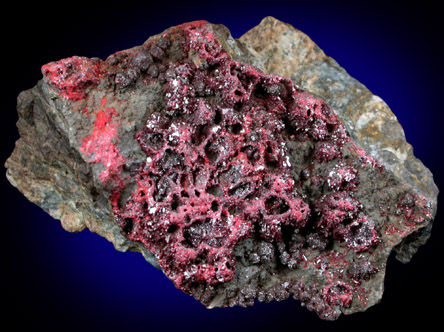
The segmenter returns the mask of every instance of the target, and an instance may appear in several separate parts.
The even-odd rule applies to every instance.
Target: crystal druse
[[[233,39],[225,27],[201,21],[176,26],[148,39],[143,45],[116,53],[105,59],[73,57],[46,64],[42,68],[43,78],[35,87],[20,94],[18,102],[20,140],[6,164],[8,180],[28,198],[61,222],[66,231],[77,232],[87,228],[107,238],[119,250],[140,251],[150,263],[161,269],[177,288],[189,294],[208,307],[253,305],[256,298],[260,301],[282,300],[293,296],[324,319],[333,320],[341,315],[362,311],[381,300],[387,258],[394,249],[401,261],[406,262],[428,238],[436,211],[438,191],[429,170],[415,157],[396,118],[384,102],[351,77],[332,59],[328,57],[303,33],[269,16],[238,40]]]

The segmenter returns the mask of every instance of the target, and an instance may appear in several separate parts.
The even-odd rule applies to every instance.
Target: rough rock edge
[[[100,189],[104,185],[93,176],[91,165],[86,163],[78,151],[72,147],[69,137],[68,125],[63,117],[63,109],[66,103],[41,80],[34,88],[22,92],[17,98],[17,109],[19,116],[17,124],[20,135],[13,153],[4,165],[7,169],[6,177],[27,199],[39,206],[55,219],[60,220],[63,228],[70,232],[79,232],[87,228],[105,238],[113,244],[116,250],[124,252],[129,250],[141,253],[147,261],[156,267],[160,268],[158,263],[150,252],[141,244],[129,240],[121,234],[118,225],[115,223],[111,205]],[[76,202],[72,201],[72,190],[76,190]],[[54,124],[67,124],[66,128],[56,127]]]

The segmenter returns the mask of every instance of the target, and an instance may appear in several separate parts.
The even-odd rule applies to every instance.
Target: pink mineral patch
[[[42,72],[45,78],[50,85],[56,88],[63,97],[72,101],[76,101],[85,98],[85,89],[90,86],[98,84],[103,76],[104,71],[102,67],[102,61],[98,59],[91,59],[83,57],[74,56],[74,57],[63,59],[56,62],[52,62],[42,66]]]
[[[116,145],[118,139],[117,132],[117,123],[113,123],[113,117],[118,115],[114,108],[108,108],[104,110],[102,108],[97,112],[94,124],[93,132],[88,136],[84,138],[80,150],[81,152],[90,157],[89,162],[102,164],[105,168],[99,175],[99,178],[103,183],[111,179],[119,179],[124,159]],[[102,100],[102,107],[106,102],[105,98]]]

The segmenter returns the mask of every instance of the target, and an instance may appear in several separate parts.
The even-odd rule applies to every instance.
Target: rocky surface
[[[438,191],[429,170],[415,157],[396,118],[384,102],[351,77],[332,59],[328,57],[303,33],[284,23],[268,17],[238,40],[234,40],[225,27],[202,21],[177,26],[147,40],[143,45],[113,54],[106,60],[72,57],[42,66],[43,79],[32,89],[22,92],[18,98],[19,130],[21,137],[6,164],[8,180],[28,198],[61,222],[66,231],[77,232],[87,228],[107,238],[119,250],[140,251],[150,263],[161,269],[176,287],[191,295],[208,307],[253,305],[256,298],[260,301],[283,300],[292,295],[324,319],[335,319],[342,313],[348,314],[364,310],[381,299],[387,258],[394,248],[400,261],[407,262],[429,236],[436,209]]]

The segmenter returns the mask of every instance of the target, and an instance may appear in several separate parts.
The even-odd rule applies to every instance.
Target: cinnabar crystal
[[[23,110],[34,107],[33,114],[46,114],[33,99],[48,95],[44,102],[60,112],[56,117],[48,111],[48,133],[40,133],[28,118],[20,124],[50,141],[57,137],[71,153],[50,153],[39,163],[55,165],[61,161],[70,167],[63,175],[75,184],[80,181],[85,189],[81,197],[88,197],[98,209],[84,208],[98,220],[105,217],[100,211],[110,209],[113,219],[106,227],[118,227],[129,248],[140,251],[162,269],[175,286],[210,307],[218,306],[253,305],[255,297],[261,301],[282,300],[292,295],[324,319],[336,319],[342,312],[364,311],[372,294],[369,284],[382,284],[386,260],[392,248],[406,236],[422,228],[432,219],[433,209],[428,199],[401,182],[382,164],[355,144],[333,109],[324,102],[299,88],[288,78],[262,72],[253,66],[235,60],[220,41],[223,37],[210,23],[200,21],[180,25],[150,39],[141,46],[114,54],[105,60],[72,57],[42,66],[44,81],[35,95],[22,97]],[[118,237],[97,221],[95,231],[104,233],[116,242]],[[70,193],[62,185],[58,192]],[[83,208],[80,200],[75,202],[76,207]],[[67,223],[71,222],[64,206]],[[19,162],[28,165],[24,156]]]

